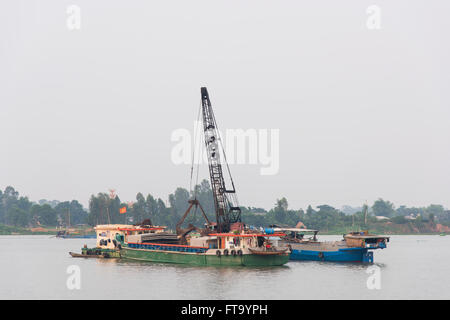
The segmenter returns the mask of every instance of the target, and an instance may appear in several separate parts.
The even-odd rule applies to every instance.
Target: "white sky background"
[[[0,5],[0,189],[10,185],[31,199],[77,199],[86,205],[91,194],[114,188],[123,201],[134,200],[137,191],[164,198],[178,186],[189,188],[190,165],[174,165],[171,160],[171,133],[178,128],[192,129],[200,99],[200,87],[207,85],[220,129],[280,129],[280,169],[277,175],[261,176],[259,165],[235,165],[231,168],[241,204],[269,208],[282,196],[287,197],[291,208],[328,204],[339,207],[345,204],[357,206],[381,197],[398,205],[420,206],[438,202],[450,208],[450,25],[448,1],[263,1],[259,0],[229,1],[145,1],[77,0],[67,1],[5,0]],[[66,8],[72,3],[81,7],[81,31],[70,31],[66,26]],[[369,30],[366,26],[368,5],[381,7],[381,30]]]

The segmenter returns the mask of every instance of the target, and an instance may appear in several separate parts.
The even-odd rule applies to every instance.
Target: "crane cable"
[[[202,147],[200,147],[199,154],[198,162],[197,163],[196,178],[194,190],[194,200],[196,200],[197,190],[198,183],[199,177],[199,168],[200,164],[203,160],[203,156],[204,148]],[[198,205],[195,205],[194,214],[193,213],[194,218],[194,222],[196,218],[196,214],[198,209]],[[200,130],[199,139],[199,145],[201,146],[202,144],[202,138],[203,136]],[[200,129],[202,128],[200,125]]]
[[[202,134],[201,136],[200,116],[202,105],[202,100],[200,99],[199,107],[198,110],[197,121],[194,127],[194,139],[192,154],[191,172],[190,183],[190,193],[194,195],[193,196],[194,200],[197,200],[196,196],[197,194],[198,178],[199,174],[199,167],[200,163],[202,160],[203,152],[203,148],[201,147],[199,149],[199,156],[197,164],[196,172],[196,176],[194,188],[192,189],[193,174],[194,168],[195,153],[196,149],[197,138],[199,135],[200,145],[201,145],[201,140]],[[198,205],[195,205],[193,217],[194,217],[194,223],[196,219],[196,214],[198,209]]]
[[[194,192],[193,192],[192,185],[194,166],[195,155],[196,147],[196,135],[198,132],[198,130],[196,130],[196,127],[198,127],[200,115],[201,105],[201,101],[200,101],[197,118],[196,126],[194,126],[194,137],[192,154],[191,163],[191,169],[190,182],[190,186],[189,190],[191,194],[193,193],[194,195],[194,200],[196,199],[196,195],[195,186],[194,187]],[[198,163],[197,165],[197,172],[196,185],[198,181]]]
[[[235,191],[234,181],[233,180],[229,166],[226,156],[221,135],[216,121],[214,112],[211,107],[211,112],[215,127],[217,131],[218,136],[218,140],[219,140],[223,156],[227,169],[228,173],[231,183],[233,190],[234,191]],[[239,206],[238,202],[239,203],[236,193],[234,192],[233,195],[236,201],[236,205]]]

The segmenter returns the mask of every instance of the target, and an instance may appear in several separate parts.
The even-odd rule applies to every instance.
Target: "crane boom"
[[[228,232],[232,223],[241,222],[241,210],[238,204],[234,184],[230,173],[231,189],[227,191],[223,174],[219,147],[220,139],[219,133],[209,97],[209,95],[206,87],[201,87],[202,111],[205,144],[207,152],[211,186],[215,205],[217,228],[219,232]],[[228,172],[230,174],[228,166],[223,148],[222,149],[224,162],[227,166]]]

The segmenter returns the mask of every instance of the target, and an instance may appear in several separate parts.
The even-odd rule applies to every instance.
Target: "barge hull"
[[[299,250],[293,249],[290,256],[290,260],[311,261],[318,261],[341,262],[352,262],[373,263],[373,252],[372,252],[365,248],[352,248],[350,249],[341,249],[337,251],[325,251],[303,250]]]
[[[241,256],[236,255],[222,256],[211,255],[200,253],[191,253],[175,252],[128,248],[122,248],[121,254],[122,258],[152,262],[186,264],[202,266],[279,266],[288,262],[289,258],[289,254],[267,256],[263,256],[251,254],[245,254]]]

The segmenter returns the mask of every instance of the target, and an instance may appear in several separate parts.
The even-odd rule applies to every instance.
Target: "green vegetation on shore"
[[[173,229],[188,207],[188,200],[195,196],[200,202],[210,220],[214,221],[214,205],[211,189],[208,180],[204,180],[190,192],[183,188],[177,188],[168,198],[168,205],[162,199],[138,193],[133,203],[123,203],[117,195],[102,193],[91,196],[88,211],[76,200],[62,202],[41,200],[37,203],[32,202],[26,197],[21,196],[13,187],[8,186],[4,191],[0,191],[0,234],[56,234],[56,227],[78,226],[114,223],[135,223],[149,218],[156,225],[164,225]],[[371,207],[362,206],[358,208],[344,207],[340,210],[325,204],[314,208],[310,206],[305,210],[301,209],[296,210],[290,209],[286,197],[277,200],[273,208],[269,210],[252,207],[242,207],[242,221],[256,227],[266,227],[270,225],[295,226],[300,222],[306,227],[319,230],[324,234],[341,234],[354,230],[368,229],[372,232],[383,234],[425,234],[450,232],[450,212],[441,205],[434,204],[418,208],[402,206],[395,208],[393,203],[378,198]],[[204,221],[200,211],[192,210],[185,222],[186,225],[190,223],[199,226],[203,225]],[[119,214],[119,208],[127,207],[127,213]]]
[[[0,235],[53,235],[56,233],[55,230],[51,230],[47,229],[46,231],[36,230],[34,231],[29,228],[19,227],[0,224]]]

